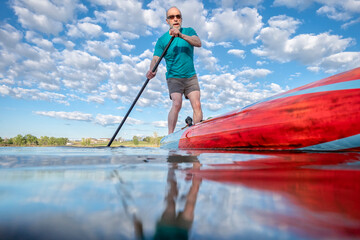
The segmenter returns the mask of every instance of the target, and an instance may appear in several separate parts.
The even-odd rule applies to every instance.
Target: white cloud
[[[269,23],[270,26],[262,29],[257,39],[262,41],[262,46],[251,50],[252,53],[259,56],[264,57],[281,62],[298,61],[306,65],[312,65],[318,63],[322,59],[331,55],[342,52],[352,43],[353,39],[349,38],[342,38],[342,36],[332,35],[329,33],[321,33],[316,35],[312,34],[302,34],[292,37],[290,35],[294,33],[299,22],[290,17],[284,16],[277,16],[270,18]]]
[[[60,90],[60,88],[59,84],[55,83],[57,84],[53,84],[44,82],[40,82],[39,84],[39,88],[47,90],[52,91]]]
[[[59,111],[61,112],[51,111],[36,111],[35,114],[45,116],[56,118],[66,119],[68,120],[87,121],[92,121],[93,118],[91,114],[88,114],[76,111],[72,112],[67,112]]]
[[[27,89],[18,87],[12,88],[5,85],[1,85],[3,86],[0,86],[0,93],[4,96],[10,96],[15,98],[24,99],[35,100],[39,100],[53,102],[57,102],[59,103],[68,105],[68,102],[64,100],[66,99],[65,95],[57,93],[45,91],[46,92],[41,92],[40,90],[36,89]]]
[[[267,69],[257,69],[245,68],[245,69],[238,72],[235,74],[238,76],[246,77],[251,79],[254,78],[263,78],[272,73],[273,72]]]
[[[22,33],[9,24],[4,24],[6,25],[1,26],[0,31],[0,45],[4,47],[5,48],[15,48],[22,38],[23,37]]]
[[[67,31],[68,36],[78,38],[84,38],[84,37],[88,38],[92,38],[100,36],[102,33],[102,27],[98,25],[87,21],[90,21],[90,19],[85,19],[75,24],[67,24],[68,32]]]
[[[236,8],[250,6],[256,7],[262,3],[264,1],[262,0],[240,0],[242,1],[234,0],[223,0],[219,1],[213,1],[222,7],[223,8]]]
[[[338,12],[335,7],[331,6],[324,6],[320,8],[317,11],[318,14],[322,14],[327,16],[328,18],[340,21],[341,20],[346,21],[344,20],[348,20],[352,17],[351,16],[348,12]]]
[[[78,4],[77,5],[77,1],[68,0],[60,1],[54,1],[44,0],[40,1],[30,0],[14,0],[12,6],[20,22],[24,28],[26,28],[48,34],[57,34],[63,30],[63,24],[73,19],[75,10],[77,9],[84,10],[84,5]]]
[[[261,28],[263,24],[262,22],[262,18],[259,14],[256,9],[246,8],[236,10],[226,9],[217,9],[214,14],[211,18],[206,24],[206,29],[208,33],[208,39],[216,41],[237,40],[244,44],[249,44],[254,42],[254,36]],[[231,21],[228,20],[231,19]]]
[[[128,51],[130,51],[135,48],[135,45],[132,45],[128,43],[128,39],[135,39],[139,38],[139,35],[133,34],[131,34],[127,32],[122,32],[121,34],[113,32],[106,32],[103,34],[109,38],[106,41],[105,39],[106,44],[113,45],[113,47],[119,47]]]
[[[96,69],[99,65],[101,61],[100,59],[94,56],[92,56],[88,53],[83,51],[77,50],[72,51],[66,50],[65,50],[61,53],[63,53],[64,64],[68,66],[74,66],[81,69]]]
[[[82,22],[84,23],[78,23],[78,25],[77,25],[80,30],[88,35],[93,36],[98,36],[102,32],[102,28],[99,25],[87,22]]]
[[[81,7],[83,10],[84,6],[82,5],[77,5],[78,0],[68,0],[56,1],[44,0],[40,1],[34,0],[15,0],[14,3],[15,6],[20,6],[25,7],[31,11],[35,12],[37,14],[45,15],[54,19],[58,21],[65,22],[72,19],[73,17],[74,12],[77,7]]]
[[[303,10],[310,6],[315,0],[275,0],[273,4],[275,5],[273,6],[285,6],[291,8],[296,8],[302,10]]]
[[[90,96],[86,99],[88,99],[88,102],[95,102],[101,104],[103,104],[105,101],[103,97],[99,96]]]
[[[230,42],[213,42],[205,40],[202,40],[202,44],[206,47],[211,48],[215,46],[223,46],[224,48],[228,48],[232,47],[232,43]]]
[[[52,41],[54,43],[64,45],[68,50],[72,50],[74,48],[75,44],[71,41],[58,37],[57,38],[53,38]]]
[[[2,96],[6,96],[10,95],[11,91],[11,88],[5,85],[1,85],[0,88],[0,93]]]
[[[220,67],[217,65],[218,59],[214,57],[211,51],[202,47],[203,48],[196,48],[195,50],[195,54],[198,58],[198,60],[206,70],[208,70],[212,72],[217,71]]]
[[[152,125],[156,127],[163,128],[167,128],[168,124],[167,121],[156,121],[152,122]]]
[[[327,72],[332,73],[336,72],[349,70],[360,66],[360,52],[340,52],[342,53],[337,53],[329,56],[322,59],[320,63],[315,66],[315,68],[308,69],[316,72],[320,70],[321,69],[325,70]]]
[[[99,124],[103,126],[114,125],[120,124],[123,119],[123,117],[119,116],[109,115],[97,114],[97,115],[94,120],[94,123]],[[143,124],[143,121],[128,117],[126,121],[127,124],[132,125],[136,125]]]
[[[63,27],[62,23],[58,21],[51,19],[44,15],[38,15],[31,12],[28,9],[20,7],[14,6],[14,10],[16,14],[17,14],[19,18],[19,22],[21,23],[24,28],[27,28],[49,34],[56,34],[62,31]]]
[[[231,49],[226,53],[231,54],[243,59],[245,58],[245,52],[244,50],[236,49]]]
[[[224,105],[220,103],[215,102],[209,103],[211,102],[206,102],[202,104],[202,106],[211,111],[215,111],[214,112],[219,110],[225,107],[224,106]]]
[[[291,8],[295,8],[301,10],[305,9],[312,5],[317,5],[315,6],[322,5],[317,11],[318,14],[325,15],[329,18],[340,21],[346,21],[356,16],[360,13],[360,2],[357,0],[344,0],[340,1],[334,0],[274,0],[274,6],[285,6]]]
[[[346,29],[352,25],[356,24],[360,22],[360,18],[356,18],[358,19],[355,19],[343,24],[341,27],[342,29]]]
[[[103,41],[87,41],[86,46],[86,50],[92,53],[101,58],[107,59],[111,59],[118,56],[121,56],[121,52],[118,49],[116,45],[115,46]]]
[[[201,82],[202,92],[202,99],[203,107],[211,111],[218,111],[216,110],[228,111],[237,108],[243,107],[259,100],[276,94],[285,91],[279,85],[274,83],[262,86],[258,83],[248,83],[247,77],[260,77],[265,76],[270,73],[265,69],[258,71],[255,69],[248,69],[241,71],[237,74],[226,73],[218,75],[208,75],[200,76],[199,78]]]
[[[88,113],[85,113],[77,111],[70,112],[58,111],[35,111],[34,113],[38,115],[44,116],[69,120],[83,121],[92,122],[96,124],[103,125],[101,126],[115,125],[119,124],[123,119],[124,118],[119,116],[109,115],[97,114],[95,118],[93,115]],[[132,125],[136,125],[143,124],[143,121],[128,117],[126,121],[127,124]]]
[[[257,66],[261,66],[265,64],[267,64],[267,62],[265,61],[257,61],[256,64]]]
[[[105,22],[107,26],[111,29],[121,31],[126,31],[136,33],[143,35],[146,33],[147,27],[150,23],[146,21],[152,18],[150,10],[146,11],[147,15],[147,18],[145,18],[145,12],[142,8],[142,2],[140,2],[135,0],[121,1],[122,2],[109,0],[109,1],[92,0],[92,2],[101,6],[107,10],[102,12],[98,11],[95,11],[95,15],[97,20],[101,22]],[[151,27],[156,27],[155,25]]]
[[[104,84],[103,84],[99,90],[102,93],[108,98],[115,100],[120,100],[124,103],[131,103],[139,92],[146,79],[145,75],[150,65],[150,58],[152,55],[148,50],[146,50],[138,56],[130,56],[122,55],[122,62],[119,64],[112,62],[105,65],[108,72],[108,81]],[[150,81],[137,104],[140,106],[155,106],[159,104],[163,104],[165,96],[167,96],[167,90],[165,76],[165,68],[163,64],[160,64],[158,68],[157,76]]]

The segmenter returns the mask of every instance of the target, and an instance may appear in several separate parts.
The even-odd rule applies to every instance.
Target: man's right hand
[[[147,78],[150,79],[154,78],[156,76],[156,72],[157,71],[153,72],[150,70],[149,70],[146,75]]]

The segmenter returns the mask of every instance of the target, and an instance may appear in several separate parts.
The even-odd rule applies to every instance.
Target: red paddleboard
[[[191,127],[171,134],[162,139],[161,146],[167,148],[194,149],[223,149],[256,150],[286,150],[309,151],[360,151],[360,67],[352,70],[323,79],[274,96],[241,109],[236,110],[215,118],[202,122]]]

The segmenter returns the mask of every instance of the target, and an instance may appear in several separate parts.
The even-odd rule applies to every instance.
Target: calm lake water
[[[0,149],[0,239],[351,239],[360,238],[360,153],[310,153],[264,152],[172,151],[156,148],[78,148],[68,147],[46,148],[4,148]]]

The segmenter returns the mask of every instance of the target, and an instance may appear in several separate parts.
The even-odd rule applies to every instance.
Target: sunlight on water
[[[172,236],[176,239],[276,239],[352,239],[360,237],[360,153],[354,153],[225,152],[205,151],[172,151],[156,148],[85,148],[60,147],[56,148],[0,148],[0,239],[168,239]]]

